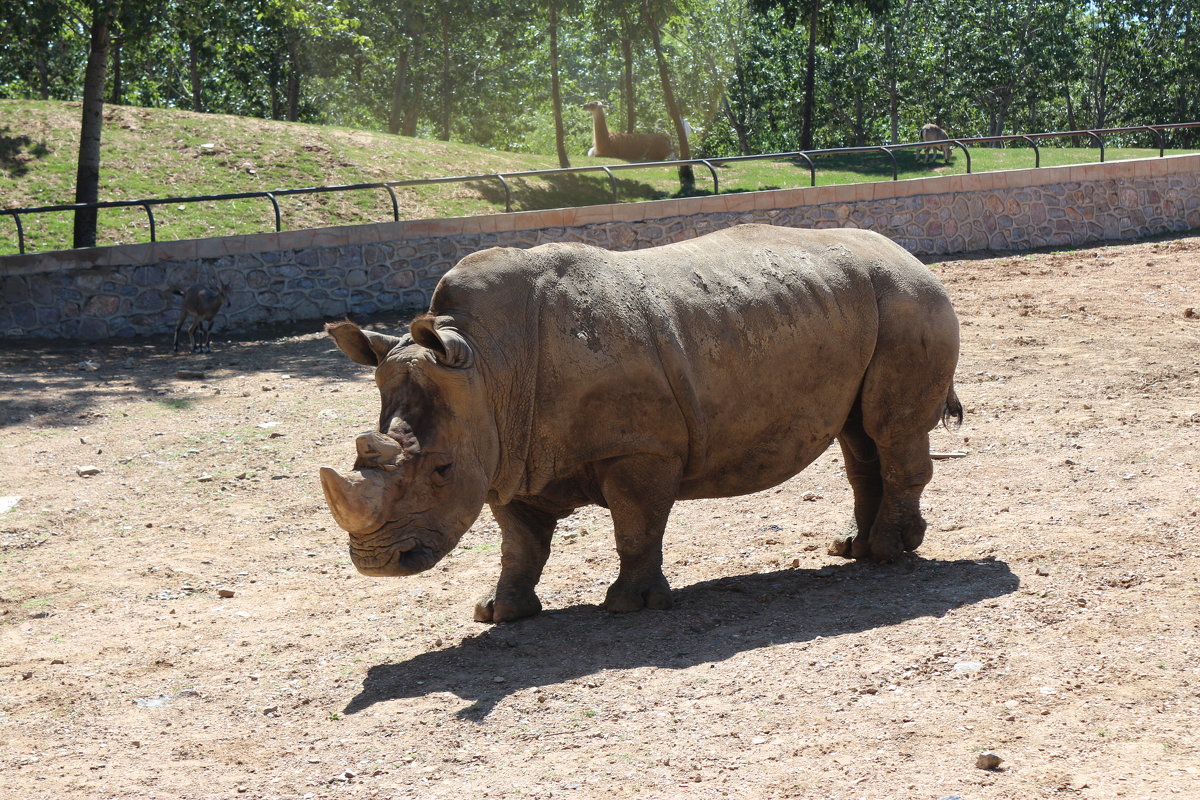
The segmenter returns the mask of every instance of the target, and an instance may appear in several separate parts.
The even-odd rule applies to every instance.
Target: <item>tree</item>
[[[672,78],[662,43],[662,27],[667,14],[678,9],[670,5],[659,5],[653,0],[643,0],[642,13],[652,42],[665,104],[676,131],[677,149],[677,157],[681,160],[691,159],[690,148],[686,131],[675,95]],[[694,172],[691,165],[684,165],[679,168],[681,187],[685,192],[693,189],[695,184]]]
[[[550,0],[548,11],[548,33],[551,85],[551,93],[555,131],[555,143],[559,166],[563,168],[569,167],[570,163],[565,144],[565,131],[562,112],[562,103],[558,55],[558,15],[559,5],[557,0]]]
[[[84,73],[79,153],[77,163],[75,203],[95,203],[98,199],[100,172],[105,79],[113,26],[121,9],[121,0],[96,0],[90,9],[90,18],[86,20],[80,15],[79,20],[86,28],[89,42],[87,65]],[[95,208],[86,208],[75,211],[73,234],[73,248],[96,246],[97,212]]]
[[[876,16],[884,13],[888,8],[889,0],[750,0],[752,8],[759,13],[767,13],[774,8],[780,9],[788,22],[794,26],[800,18],[805,20],[807,31],[807,44],[805,62],[800,148],[805,150],[813,148],[813,122],[816,99],[815,85],[816,71],[816,55],[818,40],[822,33],[823,13],[836,5],[856,5],[866,9]]]

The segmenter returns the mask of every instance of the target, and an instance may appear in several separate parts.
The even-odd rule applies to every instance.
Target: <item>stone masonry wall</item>
[[[1070,246],[1200,228],[1200,155],[840,186],[784,190],[441,220],[428,220],[0,257],[0,338],[44,337],[88,339],[170,334],[178,320],[179,298],[170,292],[198,282],[227,284],[228,300],[217,320],[218,330],[240,330],[260,323],[330,319],[395,311],[399,317],[424,309],[439,278],[464,255],[491,246],[528,247],[551,241],[580,241],[614,249],[636,249],[685,239],[747,221],[801,227],[856,227],[877,230],[919,255]]]

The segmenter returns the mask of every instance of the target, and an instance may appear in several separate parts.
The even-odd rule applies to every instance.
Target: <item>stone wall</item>
[[[527,247],[551,241],[580,241],[615,249],[634,249],[680,240],[746,221],[802,227],[852,227],[876,229],[919,255],[1077,245],[1200,228],[1200,155],[1133,161],[750,193],[450,219],[414,221],[0,257],[0,338],[30,337],[97,338],[168,334],[178,321],[179,298],[170,293],[198,281],[226,283],[230,296],[217,321],[220,330],[236,330],[263,323],[362,316],[390,310],[401,316],[425,308],[438,278],[464,255],[491,246]]]

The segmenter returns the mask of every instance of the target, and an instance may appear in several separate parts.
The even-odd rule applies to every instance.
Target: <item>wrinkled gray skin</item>
[[[342,321],[325,327],[351,359],[373,367],[383,403],[377,431],[361,435],[353,473],[321,469],[324,492],[336,521],[349,532],[352,561],[363,574],[394,577],[428,569],[453,548],[487,502],[502,530],[499,583],[476,606],[475,619],[501,623],[535,614],[542,608],[535,592],[557,522],[585,504],[610,508],[621,567],[604,603],[613,612],[671,606],[670,590],[661,568],[663,531],[675,500],[739,495],[772,487],[801,471],[837,439],[854,492],[855,533],[834,546],[843,556],[887,562],[920,545],[925,529],[918,500],[932,473],[927,433],[941,419],[962,415],[952,384],[959,344],[956,314],[938,280],[910,254],[880,235],[858,230],[805,230],[746,224],[679,244],[619,253],[577,244],[549,244],[527,250],[491,249],[466,257],[442,278],[428,313],[415,320],[404,338],[389,337]]]

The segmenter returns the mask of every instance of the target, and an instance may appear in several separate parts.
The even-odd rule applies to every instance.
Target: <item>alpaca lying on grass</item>
[[[590,112],[593,118],[593,146],[588,152],[589,156],[617,158],[632,162],[651,162],[667,160],[673,153],[673,147],[668,137],[662,134],[640,134],[612,133],[608,130],[604,113],[605,105],[597,99],[583,105],[582,108]]]

